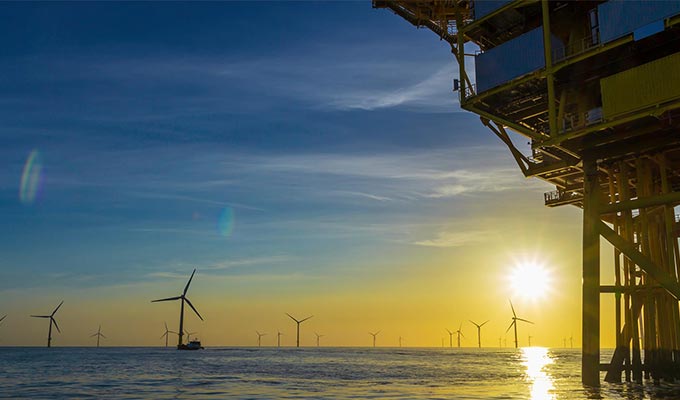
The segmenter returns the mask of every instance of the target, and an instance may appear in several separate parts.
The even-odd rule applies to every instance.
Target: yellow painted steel
[[[600,80],[602,99],[603,112],[605,119],[612,119],[630,113],[671,101],[680,99],[680,52],[622,72]]]

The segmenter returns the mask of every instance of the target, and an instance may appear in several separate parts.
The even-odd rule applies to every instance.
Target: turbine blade
[[[153,300],[150,302],[159,302],[168,301],[172,301],[176,300],[181,299],[182,296],[178,296],[174,297],[161,299]]]
[[[471,320],[470,320],[468,321],[471,322],[471,323],[479,328],[481,326],[477,324],[473,321]]]
[[[186,295],[187,292],[190,284],[196,271],[196,269],[194,269],[189,280],[186,285],[183,292],[183,295]]]
[[[53,317],[50,317],[51,321],[53,321],[54,324],[58,332],[61,333],[61,332],[56,321]]]
[[[529,323],[534,324],[534,323],[528,320],[520,318],[516,318],[517,320]]]
[[[30,315],[30,317],[43,318],[49,318],[52,316],[46,315]]]
[[[509,301],[511,306],[512,312],[514,317],[516,317],[516,315],[513,304],[512,303],[510,299]]]
[[[164,323],[166,331],[168,331],[167,322],[164,321]]]
[[[489,320],[486,321],[479,326],[480,328],[485,325],[485,324],[489,322]]]
[[[97,333],[90,335],[90,337],[94,337],[98,335]]]
[[[184,299],[191,308],[202,321],[203,321],[203,319],[199,312],[196,309],[189,300],[189,299],[185,297]]]
[[[446,328],[445,329],[449,334],[450,335],[454,334],[449,330]]]
[[[506,333],[512,328],[515,323],[516,323],[514,319],[513,320],[508,328],[505,332]]]
[[[380,329],[377,333],[376,331],[376,337],[381,331]]]
[[[300,323],[301,323],[313,317],[313,316],[314,315],[310,316],[300,321]]]
[[[4,320],[5,319],[7,315],[3,316],[1,319],[0,317],[0,322]]]
[[[287,315],[293,320],[297,323],[299,324],[302,321],[299,321],[289,314],[287,312],[286,315]]]
[[[164,333],[164,334],[160,336],[161,339],[165,337],[166,335],[167,337],[168,332]]]
[[[459,332],[462,328],[462,321],[459,326]]]
[[[51,315],[52,316],[54,316],[58,310],[62,305],[64,303],[63,299],[61,302],[55,309]]]
[[[464,338],[465,338],[464,334],[461,332],[460,331],[460,335]]]
[[[99,334],[101,337],[106,339],[107,337],[104,335],[103,334]]]

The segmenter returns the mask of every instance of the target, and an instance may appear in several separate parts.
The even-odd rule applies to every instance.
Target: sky
[[[176,330],[179,303],[150,303],[152,299],[179,295],[194,267],[198,270],[187,295],[206,321],[187,313],[186,323],[207,345],[255,346],[256,330],[267,333],[262,345],[274,345],[277,331],[284,332],[283,345],[293,344],[294,324],[284,313],[313,318],[303,325],[301,344],[315,344],[314,332],[322,333],[327,346],[370,346],[368,331],[382,330],[377,345],[396,346],[400,335],[408,346],[440,346],[442,338],[462,324],[465,346],[476,345],[474,328],[467,320],[490,321],[483,329],[483,344],[497,346],[510,321],[509,297],[521,317],[535,321],[534,326],[520,326],[520,344],[531,333],[533,345],[560,346],[569,335],[580,346],[580,210],[573,207],[544,208],[542,192],[553,190],[547,183],[524,179],[504,145],[472,114],[461,110],[451,84],[458,70],[447,45],[426,29],[417,29],[388,10],[376,10],[367,2],[133,3],[5,3],[0,10],[0,227],[0,315],[9,314],[0,326],[0,345],[44,345],[48,323],[27,315],[48,313],[64,300],[56,317],[62,332],[54,336],[54,346],[89,345],[100,323],[108,345],[160,345],[164,320]],[[511,272],[527,262],[542,265],[552,276],[544,298],[528,298],[512,291]],[[612,313],[603,312],[603,346],[613,346]]]

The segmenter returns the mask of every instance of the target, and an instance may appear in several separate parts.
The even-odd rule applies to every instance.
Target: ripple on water
[[[593,399],[680,399],[678,386],[605,385],[597,391],[586,391],[580,384],[580,354],[574,350],[525,349],[489,350],[482,349],[334,348],[277,349],[273,348],[217,348],[188,354],[163,348],[64,348],[0,348],[0,398],[46,399],[72,397],[85,398],[148,398],[169,399],[202,398],[281,399],[326,398],[365,399],[375,398],[406,399]]]

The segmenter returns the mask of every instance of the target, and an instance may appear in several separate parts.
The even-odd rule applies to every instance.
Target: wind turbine
[[[502,337],[499,337],[499,348],[503,347],[502,346],[501,343],[502,345]]]
[[[196,334],[198,332],[188,332],[185,328],[185,333],[187,336],[187,342],[190,342],[190,335]]]
[[[452,337],[454,333],[454,332],[451,331],[446,328],[447,333],[449,334],[450,340],[450,348],[452,348]]]
[[[266,336],[264,335],[268,335],[265,333],[261,333],[258,331],[256,331],[256,333],[258,336],[258,347],[261,347],[261,337]]]
[[[376,347],[376,339],[377,335],[381,332],[380,330],[374,333],[370,332],[368,333],[373,336],[373,347]]]
[[[458,330],[456,331],[457,335],[457,345],[459,349],[461,346],[461,336],[464,337],[464,336],[462,333],[462,323],[461,323]]]
[[[177,334],[177,332],[172,331],[168,330],[168,327],[166,322],[164,322],[165,326],[165,333],[160,337],[161,339],[165,337],[165,347],[168,347],[168,341],[169,333]]]
[[[563,339],[563,348],[567,348],[566,344],[566,340],[567,340],[565,336]]]
[[[489,322],[489,320],[488,320],[481,324],[478,324],[471,320],[469,320],[471,323],[477,327],[478,335],[478,347],[481,348],[481,327],[485,325],[485,324]]]
[[[63,303],[63,300],[55,309],[50,315],[31,315],[31,317],[42,318],[48,318],[50,319],[50,323],[48,333],[47,348],[51,347],[52,333],[52,327],[53,323],[59,333],[60,333],[60,330],[56,321],[54,318],[54,316]]]
[[[277,347],[280,347],[281,345],[280,337],[284,334],[279,331],[277,331]]]
[[[101,325],[100,326],[99,324],[98,331],[94,334],[89,337],[97,337],[97,346],[95,347],[99,348],[100,346],[100,338],[105,338],[106,340],[106,336],[104,336],[101,332]]]
[[[184,314],[184,303],[186,302],[200,319],[203,321],[203,319],[196,309],[190,301],[186,296],[189,287],[195,273],[197,269],[194,269],[189,280],[184,288],[183,293],[179,296],[161,299],[151,301],[154,302],[159,302],[168,301],[181,300],[180,317],[179,323],[178,338],[178,349],[182,347],[183,343],[183,334],[184,330],[183,326]]]
[[[1,319],[0,317],[0,322],[1,322],[5,319],[7,315],[4,315]]]
[[[403,337],[399,336],[399,347],[402,347],[402,338]]]
[[[529,335],[528,336],[528,344],[530,348],[531,346],[531,340],[533,336]]]
[[[305,321],[313,317],[314,316],[310,316],[301,320],[298,320],[292,316],[290,314],[286,313],[290,318],[296,322],[297,326],[297,332],[296,347],[299,347],[300,342],[299,338],[300,328],[300,324]]]
[[[320,338],[326,335],[322,335],[315,332],[315,334],[317,338],[317,347],[320,347]]]
[[[506,334],[514,325],[514,330],[515,348],[518,348],[517,324],[517,321],[528,322],[526,323],[534,324],[533,322],[520,318],[517,317],[512,303],[510,300],[510,303],[513,315],[511,324],[510,325],[506,331]]]
[[[570,347],[573,348],[573,336],[570,336],[569,341],[570,339]]]

